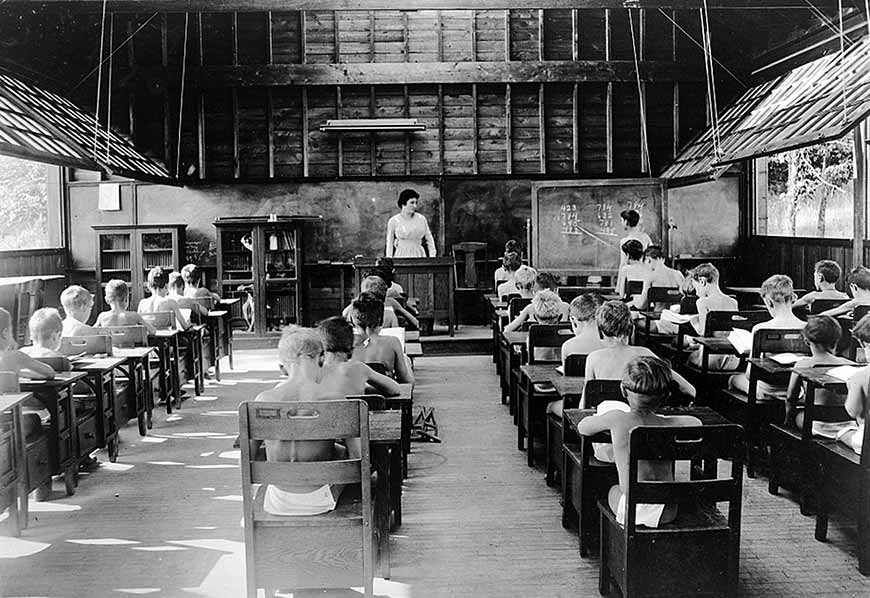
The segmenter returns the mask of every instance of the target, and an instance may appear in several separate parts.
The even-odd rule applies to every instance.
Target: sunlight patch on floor
[[[76,544],[84,545],[107,546],[113,546],[126,545],[139,544],[139,542],[135,541],[116,538],[94,538],[90,539],[67,539],[66,542]]]
[[[139,595],[149,594],[153,593],[160,592],[162,588],[116,588],[115,591],[125,593]]]
[[[82,507],[80,505],[65,503],[54,501],[38,501],[31,499],[28,502],[28,509],[30,513],[69,512],[80,511]]]
[[[138,440],[143,443],[164,443],[167,439],[166,437],[162,437],[146,436],[147,437],[142,437]]]
[[[151,465],[167,465],[172,466],[177,465],[181,466],[185,465],[184,463],[175,461],[148,461],[147,463]]]
[[[100,469],[103,470],[113,472],[123,472],[132,469],[135,465],[122,463],[114,462],[116,463],[108,462],[100,462]]]
[[[36,554],[49,547],[51,544],[20,539],[12,537],[4,537],[2,542],[0,542],[0,557],[5,559],[26,557]]]
[[[237,450],[225,451],[219,454],[219,458],[229,459],[240,460],[240,450],[236,449]]]
[[[200,469],[236,469],[239,467],[235,465],[223,464],[210,464],[208,465],[190,465],[186,466],[187,468]]]

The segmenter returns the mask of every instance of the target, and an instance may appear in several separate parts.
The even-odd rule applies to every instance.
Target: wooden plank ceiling
[[[131,178],[173,185],[173,179],[165,168],[140,153],[127,140],[112,132],[108,132],[102,127],[95,127],[96,118],[61,96],[7,74],[0,73],[0,151],[8,155],[51,163],[112,173]]]

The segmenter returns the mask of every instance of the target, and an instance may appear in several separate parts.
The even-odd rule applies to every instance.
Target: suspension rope
[[[97,149],[100,113],[100,102],[102,79],[102,66],[103,62],[102,58],[104,49],[105,27],[106,10],[107,6],[107,0],[103,0],[102,7],[101,27],[100,34],[99,54],[98,75],[96,95],[96,107],[94,123],[93,156],[96,160],[97,154]]]
[[[640,64],[636,38],[634,27],[634,22],[631,9],[627,8],[628,15],[631,34],[636,80],[638,92],[641,142],[641,163],[642,171],[645,169],[649,176],[652,176],[650,161],[645,104],[645,96],[640,75]]]
[[[838,11],[840,31],[839,30],[840,46],[840,58],[839,63],[842,94],[842,119],[845,125],[847,121],[847,108],[846,85],[845,58],[845,37],[843,13],[843,4],[842,0],[838,0]]]
[[[110,152],[110,141],[111,137],[110,133],[112,110],[112,85],[113,61],[110,54],[108,62],[107,102],[107,112],[105,156],[105,161],[107,165],[109,164]],[[114,18],[114,13],[111,13],[109,23],[109,49],[113,44]]]
[[[180,170],[182,135],[185,84],[188,43],[189,13],[185,11],[185,19],[183,45],[181,71],[181,75],[179,101],[178,124],[176,152],[176,164],[175,173],[176,177],[180,177]]]
[[[707,0],[703,0],[703,5],[700,11],[700,15],[702,38],[704,46],[704,57],[708,95],[708,113],[710,117],[714,153],[717,159],[721,158],[721,141],[718,118],[718,105],[716,93],[714,65],[712,58],[711,40],[708,16]]]

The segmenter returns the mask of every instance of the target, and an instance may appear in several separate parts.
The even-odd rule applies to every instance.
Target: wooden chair
[[[365,597],[372,598],[375,559],[373,539],[373,512],[370,477],[368,409],[363,401],[332,401],[287,403],[245,402],[239,407],[247,592],[248,598],[257,598],[257,588],[265,588],[267,596],[273,596],[278,588],[334,588],[363,585]],[[267,513],[262,505],[267,484],[320,486],[326,484],[360,485],[360,497],[353,499],[352,488],[345,488],[334,511],[314,516],[280,516]],[[311,462],[277,462],[268,460],[259,443],[269,440],[295,441],[308,440],[330,441],[345,438],[360,438],[361,452],[360,458]],[[259,484],[259,490],[254,494],[253,484]]]
[[[563,422],[562,415],[547,411],[547,425],[546,442],[547,446],[546,459],[546,483],[551,486],[555,483],[557,478],[561,480],[562,469]],[[564,368],[564,376],[581,377],[585,376],[585,366],[587,355],[574,354],[566,357]],[[562,396],[562,410],[578,408],[580,395]]]
[[[91,336],[84,336],[62,337],[59,352],[66,356],[74,356],[83,354],[90,355],[106,355],[111,356],[112,352],[112,338],[108,335],[93,335]]]
[[[638,280],[627,280],[625,286],[623,300],[628,301],[632,296],[641,294],[643,289],[644,281]]]
[[[854,361],[857,361],[857,351],[859,347],[859,343],[853,336],[851,332],[855,325],[865,316],[870,312],[870,305],[859,305],[853,309],[851,321],[840,319],[838,320],[841,324],[843,331],[840,342],[838,346],[838,353],[845,353],[848,358]],[[864,359],[866,362],[870,355],[865,355]]]
[[[690,595],[713,594],[736,597],[738,593],[740,527],[742,510],[742,458],[744,450],[742,428],[733,425],[688,427],[639,427],[631,430],[627,494],[624,525],[618,523],[606,500],[598,501],[601,518],[599,593],[608,595],[612,582],[618,586],[624,598],[682,594]],[[730,473],[722,478],[681,480],[670,482],[649,482],[638,479],[639,461],[715,461],[720,459],[731,461]],[[655,528],[640,527],[636,522],[636,505],[647,503],[679,504],[676,521]],[[727,503],[727,518],[716,508],[719,502]]]
[[[647,303],[646,310],[641,312],[641,316],[635,323],[635,344],[651,347],[653,343],[663,343],[673,339],[675,335],[656,333],[650,331],[652,321],[656,320],[661,312],[670,305],[679,304],[682,297],[681,289],[674,287],[649,287],[647,295]]]
[[[870,577],[870,447],[870,426],[866,423],[870,418],[870,402],[863,415],[865,423],[863,439],[862,454],[857,454],[848,447],[837,441],[819,438],[814,439],[815,457],[821,465],[822,471],[821,489],[816,517],[815,538],[819,541],[826,541],[829,516],[833,513],[842,513],[857,522],[858,567],[861,574]]]
[[[15,337],[20,345],[25,345],[30,343],[29,325],[29,320],[32,314],[44,305],[44,297],[45,281],[41,279],[35,279],[19,285],[14,304],[14,314],[13,329]]]
[[[452,254],[454,261],[454,274],[456,283],[455,290],[460,291],[483,289],[489,288],[485,278],[479,276],[478,265],[486,265],[486,256],[487,244],[482,242],[460,242],[452,245]],[[460,264],[464,265],[460,269]]]
[[[151,429],[154,403],[155,385],[158,393],[162,392],[161,380],[165,378],[164,365],[162,358],[156,353],[150,353],[147,358],[131,360],[125,372],[132,385],[131,394],[135,403],[135,407],[138,418],[140,410],[144,412],[144,428]],[[107,326],[102,328],[111,337],[113,347],[120,349],[149,346],[147,330],[143,325],[133,326]],[[140,436],[145,434],[140,416]]]
[[[178,332],[178,361],[177,365],[179,380],[185,381],[190,379],[194,380],[194,391],[196,395],[202,394],[204,387],[203,344],[205,327],[201,325],[192,325],[187,330]],[[172,312],[149,312],[140,314],[145,321],[149,323],[157,330],[176,330],[176,318]]]
[[[208,347],[208,363],[203,363],[204,370],[208,369],[209,364],[214,367],[216,380],[221,381],[220,360],[224,355],[223,351],[226,344],[224,337],[228,330],[225,318],[221,316],[203,315],[193,310],[194,323],[204,325],[204,348]],[[215,301],[212,297],[189,298],[190,303],[201,306],[206,312],[213,312],[215,308]]]
[[[748,392],[744,393],[736,389],[726,388],[721,391],[722,404],[716,408],[731,421],[742,425],[746,428],[747,464],[747,474],[751,477],[755,476],[759,454],[766,452],[769,435],[768,430],[769,424],[782,421],[784,414],[784,402],[779,399],[759,395],[757,388],[760,381],[776,386],[787,387],[790,377],[790,370],[772,373],[751,362],[748,367],[749,381]],[[753,335],[751,358],[760,358],[767,354],[787,353],[808,354],[809,349],[804,341],[801,329],[758,329]]]
[[[523,451],[524,437],[528,440],[527,453],[527,462],[530,468],[535,464],[535,422],[545,418],[547,403],[559,398],[551,384],[540,385],[533,382],[528,376],[522,375],[522,380],[517,386],[517,406],[518,410],[517,447]],[[569,323],[550,325],[532,323],[529,327],[527,351],[529,365],[549,364],[556,365],[561,362],[560,348],[572,334]],[[540,358],[537,353],[542,349],[554,353],[554,358]]]
[[[841,305],[847,301],[846,299],[816,299],[811,305],[809,312],[812,315],[817,315]]]
[[[579,552],[581,557],[585,557],[597,548],[599,518],[595,506],[597,498],[607,495],[608,489],[618,482],[618,476],[615,464],[598,460],[594,455],[593,437],[581,437],[579,444],[563,444],[563,525],[569,527],[573,521],[577,522],[578,530]],[[621,389],[621,381],[615,380],[594,379],[586,381],[584,389],[583,408],[594,409],[602,402],[609,400],[626,402]]]
[[[556,291],[559,296],[564,302],[569,303],[576,297],[586,293],[595,293],[600,294],[606,292],[611,292],[613,289],[591,286],[559,286]]]
[[[512,365],[516,360],[516,356],[513,355],[511,346],[505,342],[503,338],[499,336],[499,358],[501,365],[499,368],[501,376],[502,404],[510,404],[510,412],[513,416],[515,413],[514,405],[511,401],[512,396],[511,389],[511,379]],[[523,309],[532,302],[530,298],[514,297],[508,303],[508,322],[516,318]]]

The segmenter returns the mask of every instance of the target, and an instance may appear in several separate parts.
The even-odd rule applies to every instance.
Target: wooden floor
[[[56,483],[53,501],[34,504],[37,511],[20,539],[0,537],[0,596],[242,596],[244,573],[237,453],[231,447],[237,429],[236,406],[274,382],[277,376],[273,351],[240,351],[236,371],[225,375],[222,384],[210,383],[205,398],[187,401],[175,416],[159,415],[146,443],[129,426],[123,430],[119,461],[83,476],[76,496],[65,497]],[[377,595],[395,597],[597,597],[597,561],[579,559],[575,535],[562,529],[557,491],[545,486],[542,469],[528,469],[524,455],[515,449],[515,431],[505,407],[501,406],[492,361],[484,356],[418,358],[416,404],[435,407],[443,444],[415,444],[405,488],[403,526],[394,534],[392,580],[376,582]],[[812,540],[812,520],[802,517],[791,499],[768,496],[764,480],[747,480],[741,553],[741,596],[869,596],[870,581],[857,573],[853,528],[832,521],[827,545]],[[359,595],[345,590],[331,595],[346,597]]]

